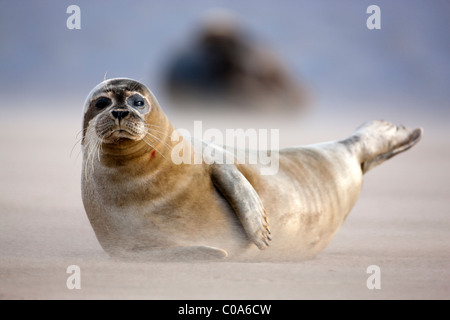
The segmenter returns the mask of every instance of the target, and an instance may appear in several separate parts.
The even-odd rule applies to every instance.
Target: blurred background
[[[72,113],[75,101],[79,112],[89,90],[105,78],[128,77],[142,81],[154,92],[165,110],[183,105],[183,100],[174,102],[166,85],[170,67],[183,53],[193,49],[204,27],[205,16],[213,10],[222,9],[233,15],[237,25],[248,37],[243,38],[248,45],[262,47],[273,53],[292,81],[308,94],[309,99],[301,104],[302,109],[306,106],[322,110],[344,109],[351,106],[364,109],[383,108],[398,108],[410,110],[426,108],[427,112],[440,114],[448,109],[450,70],[450,25],[449,20],[450,4],[447,0],[425,1],[287,1],[263,1],[259,0],[241,1],[52,1],[48,0],[15,2],[2,0],[0,4],[0,42],[0,83],[1,109],[8,109],[19,104],[31,108],[39,101],[57,113]],[[366,27],[367,7],[375,2],[381,9],[381,30],[370,30]],[[81,10],[81,30],[66,29],[67,6],[77,4]],[[283,103],[269,108],[283,110]]]
[[[289,0],[246,0],[132,1],[0,0],[0,298],[87,298],[91,297],[186,298],[405,298],[450,298],[450,216],[449,189],[450,133],[450,0],[341,0],[337,1]],[[185,264],[133,264],[110,261],[99,245],[85,214],[80,195],[81,156],[79,143],[84,100],[91,89],[106,78],[127,77],[141,81],[153,91],[174,126],[192,130],[195,120],[203,120],[203,129],[279,129],[281,147],[344,138],[363,122],[374,119],[384,119],[411,127],[423,126],[425,132],[423,140],[413,149],[370,172],[366,177],[361,198],[331,245],[313,261],[296,264],[217,264],[197,264],[195,269]],[[375,294],[366,288],[366,267],[372,264],[381,265],[383,272],[383,290]],[[66,290],[66,267],[72,264],[80,265],[83,271],[83,290],[77,292]],[[81,8],[81,30],[67,30],[67,7],[76,4]],[[368,7],[374,4],[381,8],[381,30],[369,30],[366,25]]]

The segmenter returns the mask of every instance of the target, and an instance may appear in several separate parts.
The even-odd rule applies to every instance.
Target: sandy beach
[[[387,162],[367,174],[361,196],[345,223],[329,246],[314,259],[301,262],[175,262],[133,263],[113,260],[104,253],[98,243],[84,211],[80,194],[81,155],[76,136],[80,129],[81,120],[76,112],[65,114],[33,109],[28,111],[22,121],[24,130],[18,130],[11,113],[1,118],[0,146],[2,151],[0,174],[0,299],[450,299],[450,211],[448,182],[450,178],[448,128],[423,110],[415,113],[391,113],[392,121],[399,121],[411,126],[422,125],[425,130],[424,139],[415,148]],[[202,116],[206,127],[259,127],[280,128],[281,146],[310,143],[340,138],[350,133],[365,118],[369,119],[375,115],[370,112],[347,113],[357,116],[339,116],[339,112],[325,115],[318,112],[311,112],[294,120],[290,117],[256,117],[250,114],[235,121],[229,113],[208,112],[188,113],[170,110],[171,121],[178,127],[187,127]],[[78,265],[81,270],[81,290],[69,290],[66,285],[67,276],[66,270],[69,265]],[[381,273],[381,290],[369,290],[365,284],[369,276],[366,271],[369,265],[379,265]]]

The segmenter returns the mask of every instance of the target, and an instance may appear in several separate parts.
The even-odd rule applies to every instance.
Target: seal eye
[[[127,104],[132,107],[138,109],[139,111],[143,111],[148,107],[148,103],[146,101],[142,96],[138,94],[134,94],[127,99]]]
[[[133,104],[133,105],[137,107],[141,107],[145,105],[144,101],[140,99],[136,99]]]
[[[95,107],[98,109],[103,109],[107,107],[112,103],[111,99],[110,99],[106,97],[100,97],[95,103]]]

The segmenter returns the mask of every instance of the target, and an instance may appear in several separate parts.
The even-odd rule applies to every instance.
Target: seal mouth
[[[103,141],[106,142],[110,142],[117,143],[123,140],[139,140],[140,137],[138,136],[134,133],[130,132],[126,129],[122,128],[115,128],[103,136]]]
[[[133,119],[112,119],[108,116],[104,116],[99,118],[96,124],[96,132],[98,137],[105,143],[117,143],[123,140],[132,140],[136,141],[142,139],[143,135],[145,132],[145,126],[140,120],[132,118]]]

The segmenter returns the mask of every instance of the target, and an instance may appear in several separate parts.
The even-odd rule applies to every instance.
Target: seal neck
[[[172,147],[171,143],[170,134],[151,139],[146,137],[139,141],[127,140],[120,141],[114,144],[104,144],[101,149],[100,163],[107,167],[123,168],[127,170],[133,167],[142,172],[150,170],[168,159],[170,160]]]
[[[101,148],[101,155],[100,160],[102,164],[109,166],[115,166],[113,165],[121,166],[126,165],[128,161],[133,161],[140,158],[144,156],[148,153],[152,151],[150,146],[143,141],[142,140],[138,141],[124,139],[112,144],[103,144]]]

